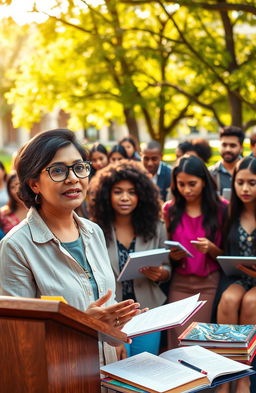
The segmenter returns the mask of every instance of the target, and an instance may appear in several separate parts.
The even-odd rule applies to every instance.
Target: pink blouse
[[[186,257],[179,261],[179,265],[176,269],[176,272],[183,275],[194,275],[204,277],[208,276],[211,273],[219,269],[219,265],[208,253],[204,254],[198,251],[190,242],[192,240],[197,240],[197,237],[206,237],[205,229],[203,227],[203,216],[201,215],[197,217],[191,217],[185,212],[182,216],[180,223],[177,226],[171,240],[178,241],[189,250],[194,257]],[[222,238],[221,233],[221,213],[219,214],[220,220],[219,229],[217,230],[214,243],[218,247],[220,247]],[[163,206],[163,212],[164,218],[168,220],[168,211],[173,202],[168,200]],[[226,206],[226,201],[222,203]]]
[[[16,217],[14,213],[12,213],[6,214],[1,212],[0,219],[1,219],[3,232],[6,234],[7,233],[15,226],[20,223],[20,220]]]

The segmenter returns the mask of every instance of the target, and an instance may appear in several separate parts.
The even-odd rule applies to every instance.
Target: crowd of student
[[[250,156],[242,158],[244,134],[238,127],[224,127],[220,132],[220,150],[221,160],[214,166],[207,168],[206,163],[211,155],[211,148],[206,141],[200,139],[179,143],[177,150],[177,161],[172,169],[162,161],[161,147],[155,140],[143,145],[140,154],[132,137],[124,138],[108,152],[100,142],[92,146],[88,156],[75,139],[72,132],[65,130],[55,130],[43,133],[34,138],[19,151],[15,164],[17,172],[7,179],[4,169],[0,166],[0,190],[6,188],[9,198],[1,209],[0,217],[4,234],[8,233],[0,243],[0,283],[1,293],[19,296],[37,297],[41,294],[64,296],[69,303],[119,328],[138,311],[138,303],[143,309],[175,301],[200,292],[202,300],[207,300],[206,304],[196,315],[196,321],[242,324],[254,324],[256,300],[256,269],[246,270],[239,280],[224,276],[216,260],[217,256],[222,254],[234,256],[255,256],[256,244],[256,160],[253,149]],[[116,279],[130,252],[163,247],[166,238],[181,242],[194,257],[187,256],[184,251],[173,248],[168,259],[159,267],[146,267],[141,270],[145,278],[116,283]],[[160,332],[135,338],[125,349],[130,356],[145,350],[157,354],[160,349]],[[178,345],[178,336],[186,327],[169,329],[167,347],[172,348]],[[235,393],[250,393],[250,380],[245,378],[238,381]],[[109,349],[104,356],[109,361],[113,361],[113,350]],[[229,391],[229,385],[222,385],[219,390],[224,393]],[[125,356],[123,348],[119,348],[118,358]],[[252,136],[252,148],[256,144]],[[115,292],[118,303],[114,304]]]

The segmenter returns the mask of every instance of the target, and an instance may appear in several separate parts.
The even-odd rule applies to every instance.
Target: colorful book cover
[[[244,325],[218,324],[208,323],[194,322],[178,337],[182,344],[183,340],[188,341],[192,341],[197,343],[198,341],[205,342],[212,342],[249,343],[253,337],[256,331],[256,325]]]

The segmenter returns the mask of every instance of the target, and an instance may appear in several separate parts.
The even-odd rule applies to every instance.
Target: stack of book
[[[238,325],[218,324],[194,322],[179,336],[180,345],[183,346],[199,345],[228,358],[249,364],[251,363],[256,353],[256,325]]]

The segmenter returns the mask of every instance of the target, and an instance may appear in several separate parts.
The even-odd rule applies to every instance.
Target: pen
[[[181,364],[192,369],[201,373],[205,375],[208,375],[207,371],[205,371],[201,369],[200,368],[193,365],[183,360],[178,360]]]

